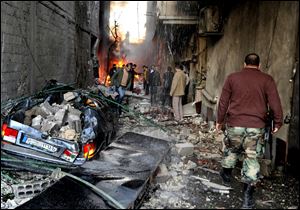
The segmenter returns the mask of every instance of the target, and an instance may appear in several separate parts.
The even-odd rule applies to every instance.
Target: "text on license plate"
[[[57,152],[58,149],[55,147],[49,144],[42,142],[36,140],[28,137],[24,137],[24,138],[25,139],[21,140],[27,144],[41,148],[51,152]]]

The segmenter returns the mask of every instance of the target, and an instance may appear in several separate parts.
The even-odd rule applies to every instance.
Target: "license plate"
[[[25,136],[22,141],[24,143],[30,145],[46,150],[50,152],[57,152],[58,148],[55,147],[49,144],[42,142],[36,140]]]

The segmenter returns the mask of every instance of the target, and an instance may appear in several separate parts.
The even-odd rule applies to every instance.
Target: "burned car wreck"
[[[8,103],[1,108],[1,125],[2,129],[1,136],[1,151],[11,155],[55,164],[60,167],[65,168],[72,168],[81,165],[107,147],[111,142],[116,132],[116,128],[118,117],[113,111],[113,106],[105,96],[100,92],[94,93],[90,91],[79,89],[75,89],[70,86],[59,83],[54,80],[50,80],[41,92],[33,96],[27,97],[16,102]],[[1,161],[2,164],[7,165],[12,163]]]

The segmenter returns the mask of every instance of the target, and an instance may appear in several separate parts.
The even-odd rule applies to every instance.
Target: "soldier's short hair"
[[[246,65],[252,65],[259,66],[260,62],[260,60],[259,56],[255,53],[251,53],[249,54],[245,57],[245,61]]]

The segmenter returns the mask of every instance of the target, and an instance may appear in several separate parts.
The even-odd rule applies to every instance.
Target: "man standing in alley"
[[[224,141],[225,145],[224,156],[222,162],[222,170],[220,174],[224,182],[230,182],[231,174],[232,170],[235,166],[237,159],[240,154],[245,154],[241,173],[242,177],[241,179],[244,184],[244,195],[243,208],[253,208],[255,203],[253,199],[253,192],[259,177],[260,167],[257,158],[262,155],[264,143],[265,121],[265,117],[268,110],[272,110],[274,114],[274,126],[272,132],[275,134],[282,125],[283,117],[282,109],[280,99],[274,79],[269,75],[260,71],[260,59],[258,55],[254,53],[250,53],[245,58],[244,67],[241,71],[230,74],[227,78],[224,84],[218,105],[216,129],[219,131],[225,126],[224,132],[225,136]]]
[[[112,78],[112,77],[117,71],[117,65],[115,64],[112,65],[114,66],[110,69],[109,74],[110,78]]]
[[[149,70],[147,66],[145,64],[143,67],[144,72],[143,70],[143,74],[144,84],[145,95],[149,95]]]
[[[158,88],[161,84],[160,74],[156,66],[152,65],[150,71],[149,78],[149,82],[151,98],[151,104],[152,106],[157,104],[157,100]]]
[[[112,76],[112,80],[113,84],[116,88],[116,92],[117,91],[119,95],[117,96],[116,100],[120,105],[125,95],[125,91],[130,89],[132,79],[131,78],[132,76],[129,71],[130,71],[130,64],[126,64],[125,68],[123,68],[119,70]],[[119,107],[119,112],[121,115],[121,107]]]
[[[183,71],[183,66],[177,64],[175,67],[176,72],[173,78],[170,92],[170,96],[174,97],[172,99],[173,108],[174,112],[175,120],[180,121],[184,120],[183,119],[182,97],[184,94],[184,92],[186,84],[186,77]]]
[[[163,89],[162,102],[162,106],[166,106],[164,105],[171,107],[172,99],[171,95],[170,97],[170,92],[173,78],[174,74],[171,67],[169,66],[168,65],[167,71],[164,73],[163,78]]]
[[[130,72],[132,76],[131,79],[131,85],[129,89],[131,91],[133,91],[134,85],[134,80],[136,73],[136,69],[137,65],[132,63],[131,64],[130,62],[131,66]]]
[[[182,99],[182,104],[184,105],[188,103],[188,95],[190,83],[190,79],[189,77],[188,70],[184,65],[184,70],[183,70],[186,77],[186,82],[185,91],[184,91],[185,93]]]

